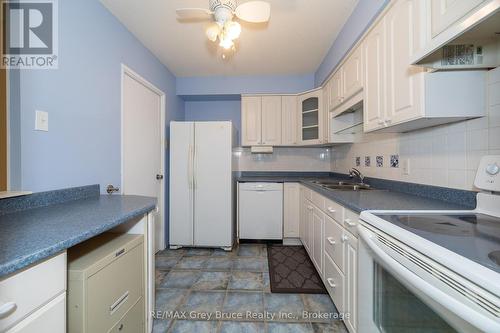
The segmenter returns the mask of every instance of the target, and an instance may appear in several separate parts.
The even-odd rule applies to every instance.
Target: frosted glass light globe
[[[215,42],[220,32],[220,26],[216,23],[212,23],[206,30],[206,35],[209,40],[213,42]]]

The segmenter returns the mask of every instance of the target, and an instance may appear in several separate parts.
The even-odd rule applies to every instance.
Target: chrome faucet
[[[352,168],[349,172],[349,177],[351,178],[358,177],[360,181],[361,184],[364,184],[364,178],[365,178],[363,174],[357,169],[356,168]]]

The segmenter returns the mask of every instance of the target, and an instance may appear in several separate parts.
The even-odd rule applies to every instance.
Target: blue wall
[[[315,74],[314,83],[316,87],[321,86],[347,53],[349,52],[354,45],[371,24],[378,15],[389,2],[389,0],[359,0],[359,2],[344,26],[325,57]]]
[[[314,74],[306,75],[260,76],[237,76],[233,77],[221,76],[199,77],[181,77],[177,78],[177,94],[188,100],[190,96],[223,95],[235,95],[255,93],[296,93],[306,91],[314,88]]]
[[[238,140],[237,144],[239,144],[241,124],[241,101],[237,100],[238,101],[189,101],[185,102],[185,120],[192,121],[232,121],[234,127],[238,133]]]
[[[20,93],[21,181],[21,189],[39,191],[98,183],[102,190],[106,184],[120,185],[120,131],[121,63],[124,63],[167,94],[167,120],[184,120],[184,103],[176,94],[175,77],[97,0],[59,0],[59,70],[21,70],[18,88]],[[49,111],[49,132],[34,131],[35,110]]]

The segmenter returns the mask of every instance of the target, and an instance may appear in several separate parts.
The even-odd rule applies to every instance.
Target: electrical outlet
[[[407,158],[402,161],[402,167],[403,175],[410,175],[410,160],[411,159]]]
[[[48,112],[36,110],[35,129],[35,130],[42,131],[48,131],[48,120],[49,122],[48,116]]]

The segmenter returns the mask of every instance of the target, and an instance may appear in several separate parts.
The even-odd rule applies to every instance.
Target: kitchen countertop
[[[317,180],[338,181],[345,181],[345,179],[332,177],[317,177],[291,176],[287,175],[281,176],[265,175],[267,176],[242,176],[237,179],[240,182],[298,182],[332,200],[358,213],[365,210],[467,210],[472,208],[466,206],[416,195],[386,189],[365,191],[347,191],[326,189],[312,182]]]
[[[156,207],[156,199],[142,196],[97,195],[96,196],[40,207],[0,215],[0,278],[60,252],[93,237],[109,230],[132,219],[148,213]]]

